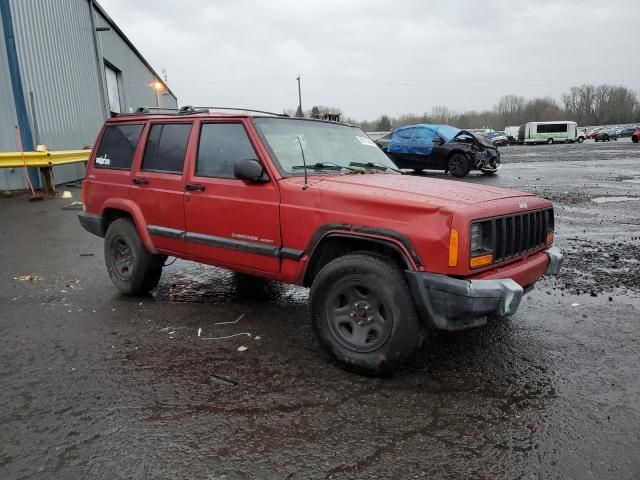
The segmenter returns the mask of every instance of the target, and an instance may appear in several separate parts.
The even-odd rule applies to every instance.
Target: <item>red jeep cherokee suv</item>
[[[428,326],[452,331],[484,324],[489,316],[509,316],[516,312],[524,292],[545,274],[557,274],[563,257],[558,248],[552,247],[554,218],[551,202],[530,194],[474,184],[404,175],[358,127],[338,123],[263,114],[225,114],[185,108],[173,114],[147,112],[108,119],[93,149],[83,187],[84,210],[79,219],[85,230],[105,238],[104,250],[107,269],[115,286],[127,295],[147,292],[157,285],[167,255],[214,265],[246,274],[310,287],[310,311],[315,334],[330,356],[349,369],[367,373],[386,372],[415,355]]]

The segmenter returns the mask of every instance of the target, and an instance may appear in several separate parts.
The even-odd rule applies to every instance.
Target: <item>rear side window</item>
[[[142,170],[147,171],[155,171],[169,173],[182,173],[186,149],[192,126],[192,124],[180,123],[182,124],[152,124],[148,138],[142,164]]]
[[[138,143],[143,126],[143,124],[123,124],[121,125],[110,125],[106,126],[97,150],[94,166],[98,168],[125,169],[127,170],[131,168],[134,153]]]
[[[257,159],[256,154],[249,140],[243,125],[238,123],[213,123],[211,124],[203,124],[201,128],[196,169],[196,176],[226,178],[235,178],[233,171],[235,162],[246,159]]]

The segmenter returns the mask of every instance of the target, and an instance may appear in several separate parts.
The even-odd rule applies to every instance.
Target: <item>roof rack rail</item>
[[[151,107],[147,106],[143,106],[136,108],[135,112],[131,114],[121,114],[118,116],[129,115],[149,114],[164,115],[187,115],[203,113],[207,113],[213,110],[228,110],[233,111],[257,113],[283,117],[290,117],[286,114],[245,108],[216,106],[204,107],[186,105],[179,108]]]
[[[245,112],[258,113],[276,116],[283,117],[288,117],[288,115],[283,113],[277,113],[268,111],[252,109],[235,107],[213,106],[200,106],[196,107],[190,106],[186,106],[182,108],[202,109],[211,110],[227,110]]]

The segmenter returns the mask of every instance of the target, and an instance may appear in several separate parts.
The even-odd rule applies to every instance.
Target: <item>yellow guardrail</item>
[[[24,152],[24,155],[20,152],[0,152],[0,168],[18,168],[22,167],[26,164],[27,167],[36,167],[43,168],[84,162],[88,161],[91,151],[87,149],[83,150],[49,151],[48,150]]]

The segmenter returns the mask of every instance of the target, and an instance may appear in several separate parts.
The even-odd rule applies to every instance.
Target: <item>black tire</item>
[[[548,138],[546,142],[546,143],[550,145],[554,143],[554,139],[552,138]]]
[[[634,143],[638,143],[640,140],[639,141],[639,136],[632,136],[632,142]]]
[[[582,137],[578,137],[577,141],[578,143],[582,143],[584,142],[584,138]]]
[[[459,153],[454,153],[449,159],[447,169],[453,176],[460,178],[465,177],[470,171],[471,165],[466,155]]]
[[[488,169],[481,169],[481,171],[483,174],[488,176],[497,174],[497,168],[496,170]]]
[[[366,253],[355,253],[340,257],[328,263],[317,275],[310,289],[310,306],[313,330],[320,344],[331,359],[346,369],[368,375],[377,375],[387,373],[413,358],[422,343],[425,329],[416,311],[409,287],[399,266],[382,256],[370,255]]]
[[[105,236],[104,249],[105,261],[109,275],[113,283],[121,292],[131,295],[137,295],[146,293],[156,287],[161,276],[163,263],[166,257],[159,255],[153,255],[147,251],[141,241],[136,228],[132,221],[126,218],[120,218],[110,223]]]

